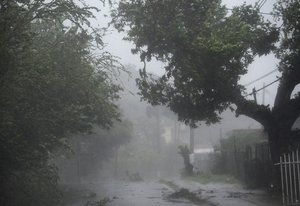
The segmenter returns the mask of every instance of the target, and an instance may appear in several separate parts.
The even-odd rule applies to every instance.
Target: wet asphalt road
[[[112,181],[114,182],[105,183],[98,187],[97,191],[103,196],[109,197],[113,201],[108,204],[110,206],[191,206],[195,205],[186,200],[178,200],[170,201],[166,196],[174,191],[172,189],[162,184],[157,181],[139,182],[122,182]]]
[[[85,186],[96,193],[96,197],[92,198],[91,201],[95,202],[107,196],[111,201],[107,206],[193,206],[197,205],[206,206],[279,206],[281,205],[277,197],[277,199],[270,198],[267,194],[262,191],[256,190],[247,190],[238,185],[220,184],[211,184],[205,185],[197,183],[178,180],[172,180],[177,186],[186,188],[199,195],[200,198],[207,200],[204,202],[195,204],[185,199],[170,200],[167,196],[175,191],[173,189],[158,181],[133,182],[119,181],[112,180],[99,183],[91,183]],[[67,205],[68,206],[85,206],[87,199],[82,199]]]

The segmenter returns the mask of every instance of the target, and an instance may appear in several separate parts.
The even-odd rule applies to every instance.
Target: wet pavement
[[[174,190],[170,188],[163,184],[158,181],[136,182],[114,181],[106,181],[108,182],[94,183],[83,186],[96,193],[96,197],[88,199],[89,198],[83,198],[71,203],[66,206],[84,206],[89,199],[92,202],[100,201],[98,200],[105,198],[109,198],[110,202],[106,206],[195,206],[189,201],[184,199],[176,200],[170,200],[166,197],[174,191]],[[84,191],[88,191],[85,188]]]
[[[102,185],[101,188],[105,188],[101,192],[103,195],[111,198],[113,193],[113,201],[107,205],[112,206],[169,206],[173,205],[178,206],[188,206],[195,205],[186,200],[179,200],[176,202],[172,201],[172,202],[167,199],[167,195],[173,192],[173,190],[164,185],[161,184],[157,181],[150,181],[148,182],[119,182],[109,183],[106,185]]]
[[[198,193],[203,198],[216,205],[225,206],[281,206],[280,197],[273,197],[269,194],[262,190],[251,190],[243,188],[241,185],[220,183],[202,184],[190,181],[174,180],[178,186],[186,188],[190,190]]]
[[[111,206],[186,206],[192,206],[196,205],[207,206],[212,206],[216,205],[225,206],[277,206],[281,205],[277,198],[272,198],[264,192],[259,190],[247,190],[238,185],[226,184],[203,184],[187,181],[170,179],[170,181],[180,188],[186,188],[198,196],[205,201],[200,203],[193,203],[186,199],[173,199],[171,200],[167,197],[176,190],[168,185],[158,181],[133,182],[119,181],[114,180],[96,183],[91,183],[85,186],[96,193],[96,196],[90,200],[92,201],[97,201],[103,198],[109,198],[110,202],[106,205]],[[84,206],[88,199],[82,199],[78,201],[66,206]]]

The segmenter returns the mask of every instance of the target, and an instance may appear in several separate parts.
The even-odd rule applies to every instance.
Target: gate
[[[281,178],[282,192],[282,197],[283,205],[300,205],[300,161],[299,152],[298,150],[287,154],[283,154],[280,158],[280,162],[274,165],[279,165],[280,167]]]

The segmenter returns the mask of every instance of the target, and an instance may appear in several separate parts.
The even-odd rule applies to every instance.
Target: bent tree
[[[114,26],[120,31],[127,31],[126,39],[133,42],[135,46],[132,53],[139,53],[142,61],[149,61],[152,57],[165,62],[165,74],[158,78],[147,73],[145,69],[141,70],[140,77],[137,81],[143,99],[153,104],[161,104],[166,105],[177,114],[180,120],[188,124],[193,124],[198,121],[204,121],[208,124],[218,122],[223,111],[236,105],[235,111],[237,115],[245,115],[256,120],[263,125],[269,137],[272,160],[277,162],[280,154],[294,146],[300,132],[291,130],[292,126],[300,113],[300,95],[291,96],[296,85],[300,83],[300,1],[281,0],[276,3],[273,14],[279,21],[280,26],[276,25],[265,19],[259,12],[258,6],[244,5],[233,8],[230,12],[221,4],[221,0],[192,0],[188,1],[182,0],[175,1],[169,0],[160,1],[156,0],[140,0],[128,1],[124,0],[119,3],[118,8],[112,12]],[[275,52],[280,61],[278,66],[281,73],[280,83],[273,107],[259,104],[245,97],[245,87],[239,83],[240,77],[247,73],[247,68],[253,61],[255,57],[264,55]]]

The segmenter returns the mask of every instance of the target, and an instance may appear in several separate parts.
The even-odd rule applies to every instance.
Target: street
[[[272,198],[267,194],[260,190],[247,190],[238,185],[226,184],[201,184],[193,182],[180,180],[162,181],[154,181],[132,182],[111,180],[99,183],[91,183],[84,186],[95,193],[94,198],[83,198],[77,201],[67,205],[68,206],[84,206],[89,200],[91,204],[105,198],[109,199],[108,206],[169,206],[173,205],[178,206],[190,206],[194,205],[211,206],[219,205],[224,206],[280,206],[279,198]],[[174,189],[175,184],[177,188],[185,188],[189,191],[191,195],[173,198],[170,195],[179,189]],[[174,186],[167,184],[164,182],[171,182]],[[197,197],[195,199],[193,195]]]

